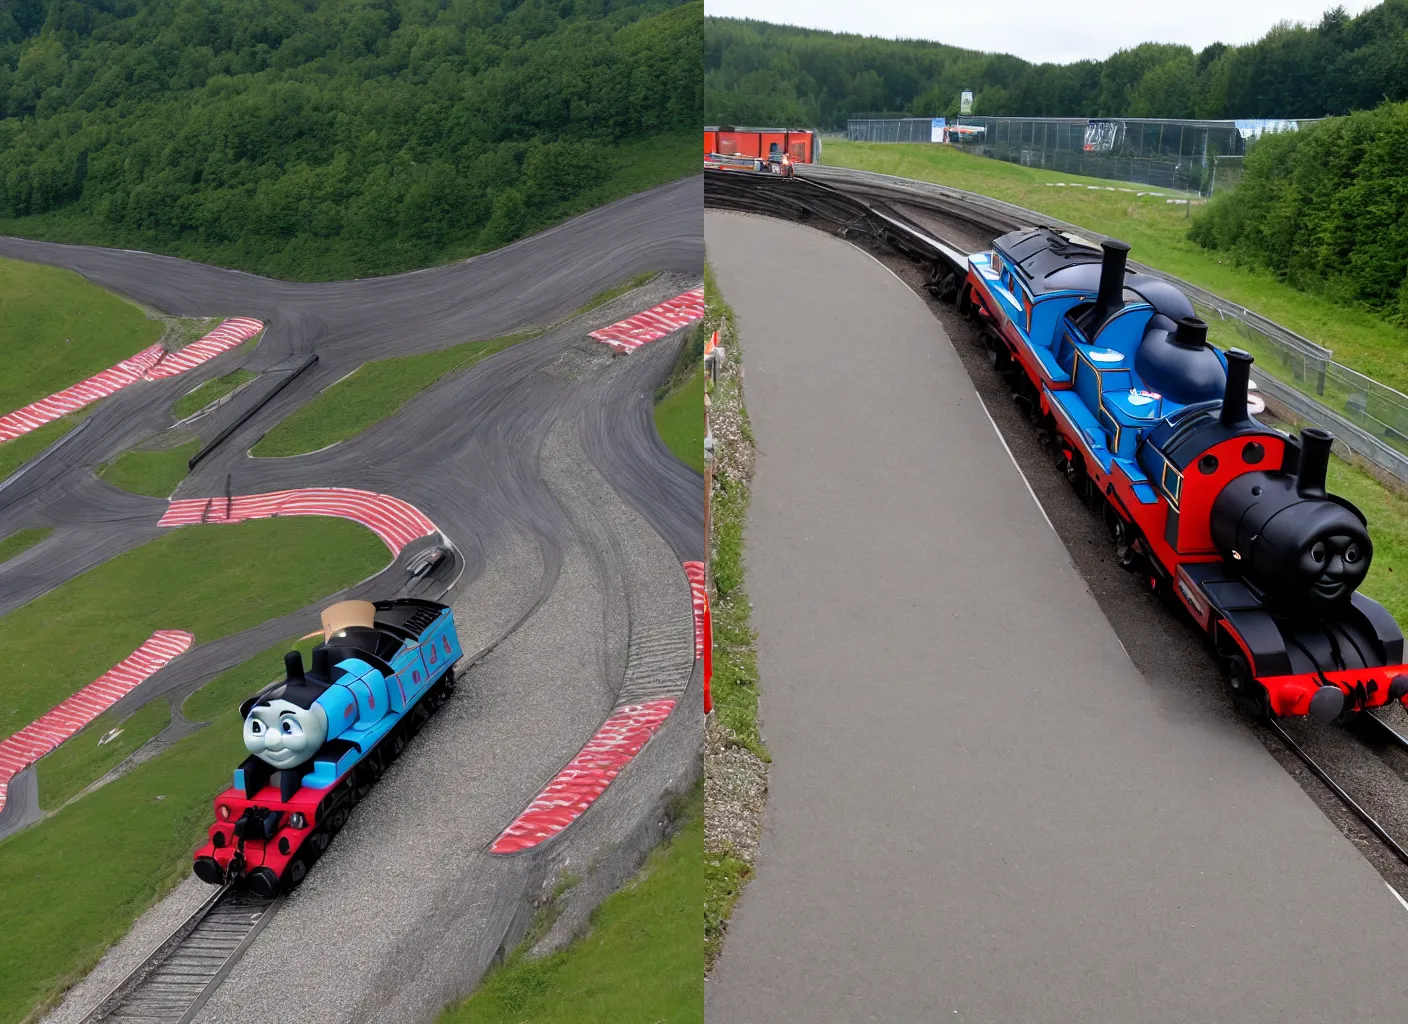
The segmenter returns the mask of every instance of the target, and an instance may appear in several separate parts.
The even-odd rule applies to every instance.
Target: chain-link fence
[[[1305,121],[1045,118],[964,116],[951,121],[941,118],[851,119],[848,123],[847,138],[851,141],[948,143],[974,153],[1014,163],[1063,172],[1210,195],[1214,188],[1229,188],[1240,175],[1240,158],[1245,154],[1248,141],[1267,131],[1296,129]],[[1225,157],[1239,158],[1222,167]]]

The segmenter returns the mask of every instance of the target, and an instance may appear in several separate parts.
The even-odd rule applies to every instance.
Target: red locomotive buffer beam
[[[1268,694],[1271,711],[1277,716],[1297,716],[1310,714],[1313,697],[1326,685],[1332,685],[1344,693],[1346,706],[1355,709],[1379,706],[1398,700],[1408,703],[1408,664],[1398,665],[1302,674],[1257,678]]]

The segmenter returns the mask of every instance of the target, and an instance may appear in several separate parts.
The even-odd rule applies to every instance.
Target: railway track
[[[120,983],[83,1020],[83,1024],[102,1022],[143,1022],[147,1024],[188,1024],[211,996],[282,904],[283,897],[261,898],[227,885],[216,892]]]
[[[788,189],[789,183],[780,178],[767,182],[706,181],[706,204],[813,223],[822,228],[830,220],[832,232],[850,241],[888,247],[908,258],[937,267],[942,262],[955,274],[966,260],[960,239],[973,229],[990,237],[1031,225],[1031,219],[1022,220],[1002,204],[965,193],[934,195],[939,186],[905,187],[898,183],[876,183],[867,177],[828,167],[823,178],[808,167],[804,190]],[[1351,790],[1301,744],[1275,718],[1255,721],[1303,765],[1368,830],[1396,860],[1408,868],[1408,834],[1401,841]],[[1359,752],[1381,762],[1401,782],[1408,782],[1402,770],[1382,754],[1383,747],[1408,753],[1408,735],[1374,712],[1364,712],[1339,731]],[[956,222],[953,238],[931,221],[920,222],[904,214],[905,208],[931,213],[939,222]],[[937,298],[954,299],[957,290],[944,288],[936,268],[930,274],[928,289]],[[1202,297],[1202,291],[1171,278],[1175,284]]]

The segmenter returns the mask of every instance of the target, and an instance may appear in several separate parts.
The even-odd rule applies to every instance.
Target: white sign
[[[946,142],[946,119],[941,117],[934,117],[931,123],[931,142],[938,143]]]
[[[969,114],[972,112],[973,100],[973,92],[964,90],[961,94],[960,109],[960,114]]]

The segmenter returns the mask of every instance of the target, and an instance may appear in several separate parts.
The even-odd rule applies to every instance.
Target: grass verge
[[[188,461],[201,445],[198,438],[177,446],[158,449],[134,449],[124,452],[113,462],[99,468],[98,477],[109,483],[133,493],[163,498],[169,497],[189,472]]]
[[[749,502],[754,443],[742,392],[741,353],[734,314],[719,292],[711,267],[705,263],[706,312],[700,335],[718,330],[725,357],[715,381],[706,384],[710,398],[710,424],[714,437],[714,474],[710,502],[709,575],[713,632],[713,671],[711,686],[714,710],[706,747],[706,820],[749,821],[753,844],[761,824],[761,802],[766,790],[766,765],[769,760],[759,726],[756,649],[743,573],[743,533]],[[707,842],[704,859],[704,932],[706,969],[712,967],[721,950],[728,918],[751,873],[752,849],[734,848],[734,838],[721,834]],[[757,803],[720,804],[751,786],[757,791]],[[728,773],[728,784],[714,784]],[[747,836],[735,837],[746,844]]]
[[[636,288],[643,286],[658,275],[660,271],[650,271],[637,275],[627,281],[602,291],[577,310],[574,316],[586,313]]]
[[[39,761],[37,766],[40,806],[46,810],[55,810],[116,766],[169,724],[171,717],[169,706],[164,699],[153,699],[122,720],[112,713],[103,715]],[[106,745],[99,742],[109,731],[119,727],[123,731]]]
[[[1299,291],[1267,272],[1237,264],[1224,254],[1203,249],[1188,239],[1189,207],[1168,205],[1161,199],[1105,190],[1115,183],[1013,164],[967,153],[945,145],[857,143],[834,140],[825,146],[826,163],[945,184],[1013,203],[1129,242],[1133,247],[1132,258],[1200,286],[1256,312],[1333,351],[1336,360],[1401,391],[1408,392],[1408,330],[1363,311],[1340,305],[1325,297]],[[1053,187],[1052,181],[1100,185],[1098,190]]]
[[[623,889],[605,899],[593,914],[590,932],[566,950],[535,959],[526,955],[532,941],[525,941],[500,969],[491,972],[471,998],[442,1014],[437,1024],[667,1024],[703,1021],[703,964],[699,933],[704,828],[697,790],[682,827],[669,843],[653,850],[640,872]]]
[[[95,409],[96,405],[90,406],[52,422],[8,442],[0,442],[0,481],[7,479],[31,459],[38,455],[75,427]]]
[[[387,548],[369,530],[348,521],[318,517],[257,520],[238,524],[183,527],[108,561],[0,618],[0,664],[7,665],[4,698],[0,703],[0,735],[10,735],[126,657],[156,629],[187,629],[204,643],[289,612],[362,579],[387,563]]]
[[[32,826],[0,842],[0,898],[5,908],[5,927],[0,928],[0,1023],[36,1018],[96,963],[106,949],[129,930],[134,920],[190,871],[190,855],[211,821],[213,797],[230,784],[232,770],[245,756],[237,707],[232,706],[217,715],[211,725]],[[286,645],[278,645],[216,678],[206,687],[248,695],[279,674]]]
[[[0,563],[3,563],[45,539],[53,532],[52,528],[45,527],[20,530],[0,540]]]
[[[15,410],[88,378],[156,342],[163,335],[163,322],[149,319],[139,307],[86,281],[74,271],[0,258],[0,337],[16,342],[5,346],[5,372],[0,375],[0,414]]]
[[[215,402],[258,375],[251,371],[240,369],[206,381],[173,403],[173,412],[177,420],[183,419]]]
[[[704,414],[703,407],[704,385],[704,372],[701,366],[655,405],[654,414],[657,430],[665,443],[679,460],[702,474],[704,470]]]
[[[468,368],[480,360],[536,334],[522,333],[489,340],[470,342],[426,354],[396,357],[367,363],[308,402],[264,435],[250,450],[255,457],[290,456],[314,451],[351,438],[393,414],[407,401],[448,374]]]

